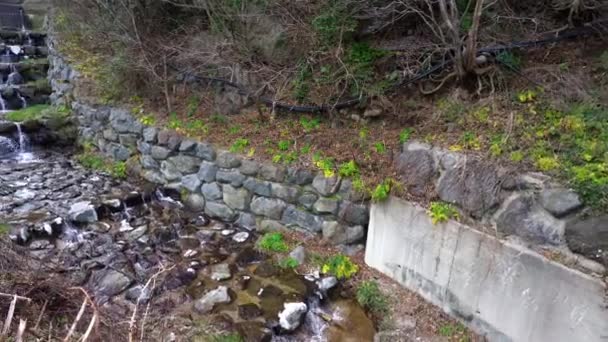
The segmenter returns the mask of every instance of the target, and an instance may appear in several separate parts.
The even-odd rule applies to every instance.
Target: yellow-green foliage
[[[19,122],[47,118],[64,118],[70,115],[70,110],[66,107],[54,107],[49,105],[39,104],[40,105],[35,105],[22,109],[13,111],[6,113],[5,118],[10,121]]]
[[[378,184],[371,194],[372,200],[375,202],[381,202],[387,200],[391,192],[393,186],[396,184],[394,180],[387,178],[382,183]]]
[[[260,239],[259,246],[262,250],[273,252],[277,252],[281,253],[286,252],[290,249],[286,243],[282,234],[277,232],[271,232],[267,233]]]
[[[341,177],[354,177],[358,175],[359,175],[359,169],[355,161],[354,160],[350,160],[350,161],[343,163],[339,166],[339,168],[338,172]]]
[[[299,266],[299,262],[295,259],[292,257],[287,257],[283,259],[282,258],[279,262],[279,266],[282,268],[287,269],[293,269],[298,267]]]
[[[9,224],[1,223],[0,224],[0,236],[8,234],[10,232],[11,226]]]
[[[75,156],[75,159],[84,167],[91,170],[99,171],[108,173],[115,178],[122,179],[127,178],[126,163],[121,161],[115,162],[110,161],[103,157],[96,151],[94,146],[89,142],[85,142],[82,144],[83,152]]]
[[[382,315],[388,312],[389,305],[389,301],[386,295],[383,294],[380,290],[377,282],[372,280],[362,282],[359,286],[356,293],[356,297],[359,304],[372,312],[377,315]]]
[[[322,269],[322,273],[332,275],[339,279],[347,279],[351,277],[358,272],[359,267],[348,257],[342,254],[338,254],[329,258],[323,266]]]
[[[435,224],[447,221],[451,219],[459,219],[459,214],[456,208],[452,204],[441,202],[432,202],[429,209],[429,213],[431,217],[432,223]]]

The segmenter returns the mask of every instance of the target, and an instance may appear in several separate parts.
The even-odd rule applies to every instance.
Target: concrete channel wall
[[[603,281],[552,261],[522,246],[495,238],[454,221],[433,225],[425,209],[400,199],[392,198],[388,202],[372,205],[365,260],[367,264],[381,271],[440,307],[448,313],[460,318],[475,330],[487,336],[490,341],[586,341],[608,341],[608,312],[606,300],[606,286]]]

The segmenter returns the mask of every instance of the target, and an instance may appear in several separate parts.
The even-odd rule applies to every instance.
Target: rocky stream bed
[[[342,297],[339,284],[334,277],[323,277],[318,274],[303,275],[278,267],[271,256],[260,252],[255,245],[260,234],[235,225],[210,220],[203,214],[191,212],[179,201],[180,194],[174,191],[116,180],[105,174],[86,170],[74,163],[65,151],[34,151],[30,158],[24,160],[18,148],[0,154],[0,222],[10,226],[9,237],[34,259],[63,272],[70,286],[82,286],[97,303],[99,310],[117,319],[127,321],[136,306],[148,306],[147,340],[188,340],[205,337],[205,330],[193,328],[207,324],[224,331],[236,331],[247,341],[364,341],[373,339],[375,326],[355,300]],[[113,340],[127,340],[117,329]],[[158,327],[161,321],[165,321],[163,330]],[[167,328],[166,320],[174,322]]]

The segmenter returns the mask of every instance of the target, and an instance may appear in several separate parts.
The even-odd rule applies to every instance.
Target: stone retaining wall
[[[304,169],[287,168],[276,164],[259,162],[218,149],[210,144],[187,139],[170,130],[160,130],[154,127],[145,127],[125,109],[102,106],[95,106],[74,102],[72,107],[80,126],[80,138],[93,143],[101,151],[115,160],[127,162],[130,169],[148,181],[182,191],[184,201],[191,209],[203,211],[212,217],[226,221],[233,221],[246,228],[279,229],[284,227],[298,229],[320,235],[335,244],[352,244],[363,240],[368,220],[368,205],[356,201],[357,197],[351,189],[351,182],[333,177],[327,178]]]

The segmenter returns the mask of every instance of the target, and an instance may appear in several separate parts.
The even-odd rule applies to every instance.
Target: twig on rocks
[[[23,335],[25,331],[27,323],[27,320],[20,319],[20,321],[17,334],[16,337],[16,342],[22,342],[23,340]]]
[[[15,308],[18,298],[19,297],[15,295],[12,301],[11,302],[9,309],[3,328],[2,333],[0,336],[4,337],[7,336],[8,332],[9,332],[13,317]]]

